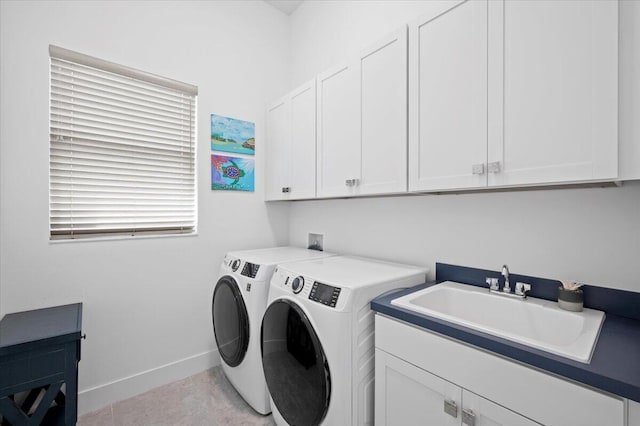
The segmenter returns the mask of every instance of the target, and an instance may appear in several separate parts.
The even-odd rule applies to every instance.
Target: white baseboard
[[[78,415],[94,411],[113,403],[145,392],[156,387],[182,379],[206,370],[220,364],[220,358],[217,348],[216,350],[199,354],[127,377],[108,383],[80,391],[78,395]]]

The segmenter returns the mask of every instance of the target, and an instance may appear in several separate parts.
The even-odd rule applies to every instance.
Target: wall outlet
[[[314,233],[309,233],[308,236],[308,248],[313,250],[322,251],[323,251],[323,240],[324,234]]]

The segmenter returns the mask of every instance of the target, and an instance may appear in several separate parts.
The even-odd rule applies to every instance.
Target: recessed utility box
[[[308,248],[310,249],[319,251],[323,251],[323,240],[324,234],[316,233],[309,233],[308,236]]]

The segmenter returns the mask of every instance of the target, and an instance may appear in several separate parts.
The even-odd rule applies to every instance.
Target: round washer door
[[[319,425],[324,418],[328,410],[331,391],[330,371],[325,354],[316,333],[302,309],[293,301],[281,299],[272,303],[267,309],[263,318],[261,335],[262,363],[268,390],[280,414],[290,425]]]
[[[249,340],[249,320],[247,310],[237,283],[233,277],[229,276],[224,276],[219,279],[216,285],[213,296],[212,305],[212,315],[214,332],[217,345],[221,357],[226,364],[232,367],[239,365],[243,360],[246,354]]]

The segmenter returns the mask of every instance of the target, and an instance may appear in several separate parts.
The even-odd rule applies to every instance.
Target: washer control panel
[[[309,294],[309,299],[328,306],[335,308],[342,288],[331,286],[315,281]]]

